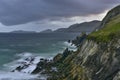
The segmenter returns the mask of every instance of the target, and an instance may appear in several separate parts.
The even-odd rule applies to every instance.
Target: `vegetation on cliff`
[[[89,39],[93,39],[97,41],[108,42],[114,38],[120,36],[120,6],[115,7],[114,9],[110,10],[106,16],[103,20],[101,24],[101,26],[104,26],[102,27],[101,28],[101,29],[97,31],[91,33],[88,37]]]
[[[119,80],[120,78],[120,57],[120,11],[117,10],[120,10],[120,6],[118,6],[110,11],[106,16],[102,22],[102,24],[100,25],[104,26],[100,28],[100,30],[93,32],[86,37],[86,35],[82,35],[82,36],[75,38],[77,39],[72,41],[76,44],[74,45],[79,45],[78,48],[78,50],[74,52],[72,51],[65,50],[63,54],[64,55],[59,54],[56,56],[54,60],[56,60],[55,63],[56,66],[59,74],[53,75],[51,77],[50,76],[48,80]],[[84,41],[81,41],[82,40]]]
[[[59,54],[55,56],[53,60],[41,59],[36,68],[32,73],[33,74],[45,74],[49,77],[48,78],[47,80],[120,80],[120,6],[118,6],[110,11],[103,20],[101,25],[103,26],[97,31],[90,33],[92,34],[87,35],[84,33],[83,33],[74,40],[71,42],[77,46],[77,51],[70,51],[67,47],[62,54]],[[21,71],[26,65],[22,66],[21,68],[21,66],[17,67],[14,71]],[[33,60],[32,58],[30,61],[30,63],[32,59]],[[29,66],[28,64],[27,66]]]

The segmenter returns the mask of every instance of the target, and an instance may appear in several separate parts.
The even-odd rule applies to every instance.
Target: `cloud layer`
[[[98,14],[103,12],[107,9],[111,8],[112,7],[116,4],[120,3],[120,0],[0,0],[0,22],[5,25],[9,25],[7,26],[13,25],[22,24],[34,21],[42,21],[47,19],[48,20],[59,20],[63,18],[68,18],[78,16],[85,16],[93,14]]]

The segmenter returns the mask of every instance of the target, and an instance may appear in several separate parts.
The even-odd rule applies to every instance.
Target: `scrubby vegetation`
[[[58,73],[50,77],[48,80],[120,80],[120,68],[119,70],[120,64],[120,43],[120,6],[116,7],[110,11],[109,12],[103,20],[100,27],[99,26],[98,31],[95,31],[88,35],[84,34],[84,33],[79,36],[74,40],[71,42],[76,45],[78,49],[77,51],[70,51],[67,49],[62,53],[64,54],[58,54],[54,59],[55,64],[57,69],[58,69]],[[106,43],[103,43],[104,42]],[[116,78],[118,79],[115,79]]]
[[[56,58],[58,59],[54,59],[57,61],[55,64],[58,70],[58,73],[54,75],[55,74],[52,74],[52,77],[49,77],[48,80],[88,80],[86,75],[85,74],[84,67],[83,69],[80,65],[76,64],[74,60],[78,53],[77,51],[75,52],[70,51],[72,53],[66,56],[64,56],[65,53],[68,53],[70,52],[68,51],[66,52],[67,48],[63,53],[64,53],[63,56],[60,58],[58,58],[57,57],[62,55],[58,54],[55,58]],[[53,77],[54,76],[54,79]]]
[[[110,20],[103,28],[98,31],[96,31],[92,33],[88,36],[88,39],[92,39],[97,41],[108,42],[112,40],[114,38],[120,36],[120,15],[118,15],[114,17],[110,19]]]

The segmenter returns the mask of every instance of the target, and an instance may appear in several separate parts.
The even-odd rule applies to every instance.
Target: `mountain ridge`
[[[40,32],[41,33],[49,33],[54,32],[50,29],[47,29]]]
[[[34,31],[29,31],[19,30],[15,30],[17,31],[8,32],[11,33],[38,33]]]
[[[62,52],[64,53],[60,53],[54,57],[52,61],[48,61],[44,59],[38,63],[36,69],[31,73],[34,74],[39,74],[39,73],[43,74],[47,74],[48,76],[47,80],[120,80],[120,13],[113,16],[108,19],[106,19],[106,16],[103,20],[103,23],[105,19],[107,23],[104,23],[104,26],[99,28],[99,30],[93,32],[87,35],[84,33],[83,33],[74,40],[71,42],[76,45],[77,45],[77,50],[75,51],[70,50],[67,48]],[[116,7],[115,9],[114,7],[113,12],[110,13],[114,13],[114,8],[115,10],[115,12],[117,7],[117,9],[119,8],[120,10],[120,6]],[[24,69],[23,68],[23,67],[18,68],[18,70]],[[105,15],[108,16],[109,16],[109,14]],[[102,22],[101,24],[103,24]],[[53,69],[54,67],[54,71]]]
[[[59,71],[58,74],[54,75],[47,80],[51,80],[88,80],[120,80],[120,13],[113,16],[108,19],[105,17],[102,22],[104,22],[104,20],[106,19],[106,22],[108,22],[103,24],[105,25],[101,27],[100,27],[98,31],[94,31],[90,34],[86,36],[90,38],[86,38],[85,40],[86,35],[85,34],[81,34],[81,36],[77,37],[75,41],[74,39],[74,43],[77,42],[78,48],[78,50],[74,52],[66,50],[60,55],[59,53],[54,59],[56,63],[55,63]],[[114,9],[119,8],[120,10],[120,6],[118,6],[112,9],[113,12],[112,13],[114,13]],[[105,15],[108,16],[109,16],[109,14]],[[111,13],[111,11],[109,12]]]
[[[90,32],[94,31],[98,26],[99,28],[99,26],[101,22],[102,21],[95,20],[94,21],[86,22],[74,24],[70,26],[67,28],[61,28],[54,31],[55,32]]]

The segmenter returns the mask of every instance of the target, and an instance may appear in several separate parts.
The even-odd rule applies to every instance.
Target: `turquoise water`
[[[70,39],[72,40],[73,39],[79,34],[77,33],[45,33],[41,34],[0,34],[0,71],[4,71],[9,72],[11,69],[11,67],[14,63],[15,66],[15,61],[20,59],[22,58],[21,54],[26,54],[22,57],[26,56],[33,55],[49,58],[50,58],[54,56],[58,53],[61,53],[66,47],[70,47],[69,46],[66,42],[67,41]],[[1,73],[0,75],[1,77]]]

